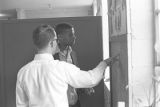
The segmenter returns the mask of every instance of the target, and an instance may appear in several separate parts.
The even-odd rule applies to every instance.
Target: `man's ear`
[[[50,41],[50,46],[53,47],[53,41]]]

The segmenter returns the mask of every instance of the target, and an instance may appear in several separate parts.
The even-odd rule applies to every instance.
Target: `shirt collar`
[[[48,53],[44,53],[42,54],[36,54],[34,58],[34,60],[54,60],[53,56],[51,56],[53,55]]]

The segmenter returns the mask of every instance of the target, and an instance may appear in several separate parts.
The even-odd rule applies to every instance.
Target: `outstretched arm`
[[[80,70],[80,69],[75,66],[71,64],[63,63],[64,64],[65,64],[63,68],[64,70],[65,68],[65,72],[67,79],[66,77],[66,82],[72,86],[76,88],[90,88],[95,86],[103,79],[103,75],[106,68],[108,66],[114,62],[118,60],[116,59],[118,58],[112,57],[110,58],[109,58],[100,62],[94,69],[87,71]]]

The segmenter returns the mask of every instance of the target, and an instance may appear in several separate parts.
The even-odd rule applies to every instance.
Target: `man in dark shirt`
[[[72,25],[68,23],[61,23],[57,25],[56,26],[55,31],[56,31],[58,39],[58,44],[60,51],[60,52],[54,55],[54,59],[59,59],[57,60],[65,61],[69,63],[71,63],[77,66],[78,66],[78,63],[75,51],[72,50],[72,46],[74,45],[76,37],[75,38],[75,34],[74,29]],[[69,84],[67,93],[68,95],[68,99],[70,106],[71,107],[80,107],[80,102],[78,98],[79,96],[79,94],[83,93],[90,94],[94,93],[94,89],[92,88],[80,89],[76,89],[72,87]]]

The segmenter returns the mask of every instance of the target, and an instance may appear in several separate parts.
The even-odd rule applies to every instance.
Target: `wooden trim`
[[[98,21],[95,19],[99,18],[103,18],[100,16],[86,16],[84,17],[66,17],[52,18],[39,18],[35,19],[37,18],[33,19],[22,19],[8,20],[1,20],[2,23],[7,23],[5,24],[10,23],[8,24],[13,23],[20,23],[18,22],[25,23],[31,23],[35,22],[33,23],[38,22],[36,23],[41,22],[47,22],[45,21],[49,22],[52,21],[50,22],[57,20],[61,22],[62,20],[63,22],[65,18],[66,23],[67,22],[80,20],[78,21],[84,21],[93,20]]]

